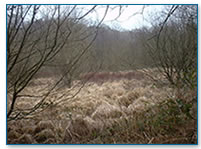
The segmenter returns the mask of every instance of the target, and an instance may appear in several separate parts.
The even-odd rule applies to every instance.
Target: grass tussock
[[[137,75],[137,73],[122,72],[120,73],[102,73],[94,77],[98,79],[96,79],[87,83],[85,87],[73,98],[68,98],[74,94],[79,87],[63,88],[56,92],[51,93],[46,102],[56,102],[58,99],[63,101],[62,103],[51,107],[27,119],[8,122],[8,136],[7,140],[9,144],[64,144],[88,144],[86,143],[93,144],[114,144],[118,143],[123,144],[197,144],[197,111],[196,95],[194,91],[188,90],[180,90],[180,92],[169,85],[162,83],[158,84],[145,75]],[[38,96],[42,96],[48,89],[47,89],[49,81],[54,81],[53,78],[39,78],[23,92],[27,94],[38,93]],[[17,104],[17,106],[26,106],[27,103],[32,104],[38,102],[37,97],[33,100],[30,96],[29,100],[22,98]],[[98,83],[102,78],[102,84]],[[160,77],[157,72],[155,76]]]

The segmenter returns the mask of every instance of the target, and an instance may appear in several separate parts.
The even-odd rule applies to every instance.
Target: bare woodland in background
[[[118,9],[118,14],[114,21],[123,14],[127,7],[123,5],[101,5],[89,6],[85,9],[75,5],[7,5],[7,110],[8,132],[8,143],[23,143],[27,144],[38,143],[63,143],[67,144],[74,143],[96,143],[100,144],[105,143],[128,143],[135,144],[160,143],[165,144],[176,143],[193,144],[197,143],[197,24],[197,13],[198,9],[196,5],[166,5],[163,10],[154,14],[150,19],[151,25],[128,31],[120,28],[113,28],[109,27],[103,23],[108,13]],[[124,87],[122,94],[112,91],[119,96],[130,95],[118,101],[118,105],[120,116],[115,115],[111,117],[107,115],[107,120],[102,121],[96,119],[97,113],[93,114],[92,107],[84,117],[77,119],[76,116],[71,114],[74,109],[65,111],[68,118],[69,126],[61,124],[62,130],[57,130],[60,126],[55,125],[61,118],[54,123],[52,119],[51,125],[40,122],[45,119],[47,122],[51,120],[46,118],[36,119],[41,115],[47,115],[49,111],[53,111],[66,104],[68,106],[71,101],[76,101],[79,95],[84,90],[90,93],[87,87],[92,83],[96,84],[100,88],[107,83],[111,83],[108,88],[119,80],[124,80],[120,87]],[[148,86],[155,87],[155,91],[162,93],[164,88],[164,96],[154,104],[143,103],[143,106],[148,104],[149,108],[138,113],[125,113],[123,108],[129,108],[129,105],[134,104],[134,100],[144,97],[150,98],[155,97],[155,93],[148,95],[148,90],[142,94],[142,91],[138,92],[135,89],[138,80],[144,90]],[[35,129],[31,133],[20,135],[22,130],[17,130],[20,128],[12,128],[12,125],[19,122],[30,124]],[[93,131],[88,131],[87,138],[82,136],[85,132],[80,133],[75,127],[79,124],[83,127],[88,124],[88,117],[92,118],[90,125],[97,126]],[[98,13],[99,8],[104,10],[97,20],[89,19],[91,13]],[[104,93],[107,99],[111,98],[112,106],[112,110],[117,110],[114,103],[112,95]],[[42,128],[51,126],[54,136]],[[139,14],[143,16],[143,11],[152,6],[143,6],[141,13]],[[118,117],[120,122],[111,122]],[[21,102],[26,102],[26,106],[20,106]],[[43,132],[42,137],[36,133]],[[106,109],[111,107],[107,102]],[[180,134],[183,129],[185,129],[185,133]],[[93,107],[99,109],[98,104]],[[84,111],[90,107],[90,102],[88,106]],[[35,91],[31,94],[30,89]],[[53,97],[55,100],[48,100]],[[144,82],[140,79],[144,77]],[[128,93],[132,91],[132,96]],[[36,81],[41,79],[45,81]],[[121,97],[115,97],[115,100]],[[172,132],[178,132],[173,135]],[[98,130],[101,126],[102,130]],[[138,14],[133,13],[134,16]]]

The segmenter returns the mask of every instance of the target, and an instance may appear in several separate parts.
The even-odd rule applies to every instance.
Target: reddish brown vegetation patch
[[[124,79],[130,80],[133,79],[140,80],[144,78],[144,74],[142,72],[134,71],[136,72],[132,71],[128,71],[130,72],[100,72],[98,73],[92,72],[80,75],[80,80],[84,81],[88,81],[96,83],[102,83],[108,81],[112,81]]]

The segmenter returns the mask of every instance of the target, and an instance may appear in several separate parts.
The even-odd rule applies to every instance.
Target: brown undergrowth
[[[54,103],[45,110],[37,114],[31,116],[25,119],[14,121],[8,121],[7,126],[8,144],[178,144],[197,144],[197,111],[196,95],[195,91],[181,89],[179,95],[177,90],[167,84],[163,78],[155,71],[155,78],[162,81],[160,83],[154,81],[141,72],[135,73],[125,73],[121,72],[120,74],[104,73],[95,76],[96,79],[89,81],[75,97],[71,98],[79,87],[77,86],[70,88],[63,88],[52,93],[46,100],[47,104]],[[54,78],[39,78],[34,81],[34,86],[33,84],[24,91],[25,94],[33,94],[38,96],[34,97],[22,97],[15,107],[20,108],[30,107],[48,90],[48,86],[54,81]],[[112,76],[116,76],[116,79],[111,79]],[[104,81],[100,79],[99,76],[103,77]],[[58,100],[62,101],[55,105]]]

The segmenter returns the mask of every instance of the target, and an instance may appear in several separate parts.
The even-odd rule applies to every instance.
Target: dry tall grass
[[[28,119],[8,122],[8,144],[52,144],[57,143],[61,144],[82,143],[99,143],[97,144],[110,143],[148,144],[155,143],[196,143],[197,139],[196,132],[196,119],[190,118],[180,107],[179,102],[174,102],[177,96],[177,91],[169,85],[160,83],[158,84],[141,72],[135,73],[130,72],[112,73],[106,73],[106,72],[95,76],[92,80],[88,82],[82,90],[73,98],[71,98],[79,88],[79,86],[75,86],[71,88],[63,88],[52,93],[45,102],[49,103],[50,101],[54,103],[58,100],[62,101],[60,104],[54,105],[44,111],[32,116]],[[24,94],[36,95],[39,97],[48,91],[48,89],[55,80],[52,78],[37,78],[24,92]],[[30,107],[40,99],[33,97],[22,97],[16,105],[17,109]],[[196,105],[191,112],[195,114],[194,117],[196,117]],[[161,77],[156,71],[154,76]]]

